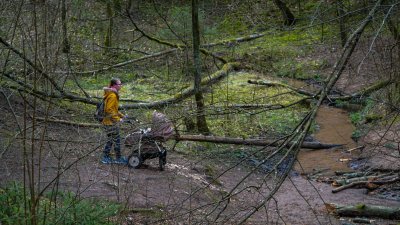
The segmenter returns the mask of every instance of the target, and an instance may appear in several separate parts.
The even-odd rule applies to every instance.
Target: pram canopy
[[[136,145],[140,142],[145,145],[155,141],[165,142],[172,136],[174,135],[174,130],[172,122],[169,120],[165,114],[155,111],[154,111],[152,115],[152,124],[151,128],[146,129],[134,132],[128,135],[125,140],[125,146],[131,146]]]
[[[169,139],[174,133],[173,123],[169,120],[165,114],[155,111],[154,111],[152,115],[152,125],[151,130],[150,132],[152,136],[157,138],[161,138],[165,141]]]

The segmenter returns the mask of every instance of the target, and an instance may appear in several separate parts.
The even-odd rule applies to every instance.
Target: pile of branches
[[[396,182],[400,181],[400,174],[391,172],[389,173],[375,173],[367,171],[368,172],[358,172],[339,174],[340,176],[336,179],[333,180],[332,184],[335,188],[332,191],[332,193],[337,193],[343,190],[350,188],[365,188],[371,191],[376,189],[382,185]]]

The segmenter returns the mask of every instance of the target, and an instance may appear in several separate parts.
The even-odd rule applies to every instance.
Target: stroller
[[[131,148],[131,153],[128,158],[128,166],[134,168],[139,168],[143,164],[145,160],[150,159],[157,158],[158,156],[159,162],[159,168],[161,171],[165,169],[166,162],[167,150],[163,145],[174,133],[172,122],[163,114],[159,112],[154,111],[152,115],[152,127],[145,129],[141,129],[126,136],[124,143],[125,147]]]

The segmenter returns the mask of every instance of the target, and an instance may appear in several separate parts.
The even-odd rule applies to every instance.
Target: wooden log
[[[357,218],[359,217],[355,218],[351,221],[353,222],[356,223],[358,223],[370,224],[376,221],[374,220],[373,220],[365,218]]]
[[[249,139],[235,138],[216,136],[193,135],[180,135],[178,136],[173,137],[173,138],[178,141],[189,141],[206,142],[226,144],[248,145],[257,146],[278,146],[282,142],[278,142],[264,139]],[[303,148],[314,149],[326,149],[334,147],[341,146],[341,144],[328,144],[317,142],[302,142],[304,143],[300,146]]]
[[[341,205],[333,203],[326,203],[325,206],[328,211],[329,212],[340,216],[357,217],[375,217],[387,219],[400,219],[400,207],[391,207],[372,205],[361,204],[357,205]]]
[[[255,33],[253,34],[237,38],[235,38],[224,40],[218,42],[205,44],[200,47],[202,47],[207,48],[216,46],[221,45],[231,46],[241,42],[250,41],[262,37],[266,35],[266,33]]]

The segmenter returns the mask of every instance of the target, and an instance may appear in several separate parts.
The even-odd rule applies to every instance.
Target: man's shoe
[[[122,156],[113,161],[114,163],[119,164],[127,164],[128,162],[127,158]]]
[[[113,160],[110,156],[103,156],[102,160],[101,158],[101,163],[106,164],[110,164],[114,161]]]

